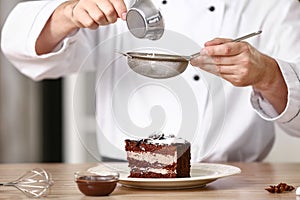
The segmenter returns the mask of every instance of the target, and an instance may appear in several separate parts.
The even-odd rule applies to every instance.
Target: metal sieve
[[[127,57],[127,62],[130,68],[137,73],[144,76],[152,78],[160,79],[173,77],[178,75],[185,71],[188,65],[189,61],[193,58],[198,56],[200,52],[198,52],[189,56],[179,55],[167,54],[155,53],[133,52],[128,52],[126,53],[118,52]],[[238,42],[245,39],[252,37],[261,33],[263,31],[257,31],[235,39],[229,42]]]

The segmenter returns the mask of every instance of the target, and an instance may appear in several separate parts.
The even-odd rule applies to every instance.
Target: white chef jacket
[[[187,139],[192,143],[191,149],[192,161],[260,161],[267,155],[274,141],[274,124],[277,123],[290,134],[300,136],[300,84],[299,80],[300,72],[300,6],[298,0],[170,0],[165,3],[161,0],[153,1],[160,9],[165,21],[165,32],[161,40],[155,41],[134,38],[128,31],[125,22],[120,20],[113,25],[98,28],[97,30],[81,29],[65,38],[52,53],[38,56],[35,51],[35,42],[47,20],[56,7],[66,0],[51,0],[20,3],[10,14],[3,28],[1,46],[4,53],[21,72],[35,80],[60,77],[76,72],[87,70],[95,70],[97,76],[95,92],[96,96],[97,141],[101,155],[112,158],[125,159],[124,139],[144,137],[155,131],[174,134]],[[275,110],[260,94],[253,91],[251,87],[235,87],[218,77],[191,66],[181,75],[173,78],[162,80],[147,78],[137,74],[129,68],[124,57],[116,54],[116,50],[126,51],[133,50],[156,50],[188,55],[199,51],[203,43],[215,37],[234,38],[258,30],[263,30],[262,35],[246,40],[260,51],[271,56],[277,60],[288,88],[288,102],[283,113],[277,114]],[[127,2],[128,7],[133,2]]]

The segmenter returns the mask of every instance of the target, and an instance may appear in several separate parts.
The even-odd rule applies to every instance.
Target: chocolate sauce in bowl
[[[82,172],[79,172],[75,173],[75,182],[76,182],[79,189],[82,193],[88,196],[106,196],[112,193],[116,186],[118,181],[118,176],[114,175],[102,175],[92,174],[88,172],[86,174]]]

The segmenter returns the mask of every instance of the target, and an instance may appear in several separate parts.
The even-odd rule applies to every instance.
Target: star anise
[[[285,183],[280,183],[277,185],[271,185],[267,188],[264,189],[271,193],[280,193],[288,191],[291,191],[295,189],[292,185],[289,185]]]

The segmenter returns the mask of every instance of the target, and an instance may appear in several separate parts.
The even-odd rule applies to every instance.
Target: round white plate
[[[205,185],[218,179],[229,176],[241,173],[241,170],[237,167],[229,165],[222,164],[204,163],[196,163],[191,165],[191,177],[187,178],[128,178],[130,170],[127,163],[115,163],[105,164],[101,163],[101,164],[95,167],[89,169],[87,170],[95,173],[110,170],[114,170],[120,172],[119,183],[126,187],[130,187],[144,189],[159,189],[163,190],[170,189],[185,189],[201,187],[205,187]]]

